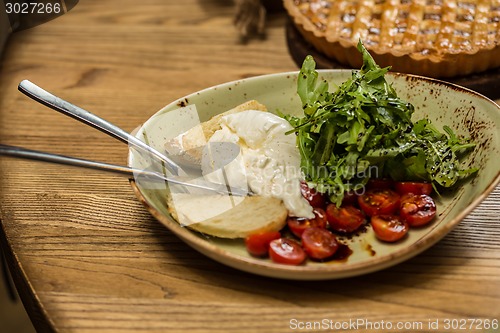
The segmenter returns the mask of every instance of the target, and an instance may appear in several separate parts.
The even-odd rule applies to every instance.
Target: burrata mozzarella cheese
[[[251,110],[223,116],[220,123],[221,129],[216,131],[209,141],[209,147],[215,147],[214,143],[223,142],[228,142],[236,144],[240,147],[240,154],[229,163],[220,163],[224,158],[224,151],[216,151],[212,148],[202,155],[202,171],[205,178],[209,181],[240,188],[248,188],[257,195],[278,198],[282,200],[290,215],[299,217],[314,218],[313,209],[301,194],[300,183],[302,176],[300,169],[301,160],[299,151],[296,145],[296,136],[284,134],[293,128],[285,119],[268,112]],[[220,168],[220,164],[225,166]]]

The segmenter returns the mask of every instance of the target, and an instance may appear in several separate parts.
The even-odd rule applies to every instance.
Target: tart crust
[[[301,35],[319,51],[343,65],[358,69],[363,64],[356,47],[360,38],[377,63],[382,67],[391,66],[392,71],[440,78],[462,76],[489,70],[500,66],[500,0],[347,0],[284,0],[285,7]]]

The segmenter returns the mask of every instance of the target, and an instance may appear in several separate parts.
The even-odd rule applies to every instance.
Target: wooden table
[[[375,273],[355,278],[317,282],[286,281],[250,275],[218,264],[187,246],[150,216],[132,193],[128,180],[111,175],[42,163],[0,158],[1,243],[22,299],[35,327],[40,331],[73,332],[282,332],[299,331],[316,321],[333,328],[363,319],[373,328],[364,331],[383,332],[383,322],[417,325],[413,330],[395,329],[389,331],[444,331],[444,319],[500,319],[500,187],[446,238],[426,252],[400,265]],[[250,76],[298,69],[287,51],[284,30],[286,18],[280,13],[268,16],[266,39],[253,39],[242,45],[232,24],[234,8],[230,2],[214,0],[155,1],[103,0],[80,2],[71,12],[51,22],[13,35],[8,44],[0,71],[0,142],[118,164],[126,163],[127,146],[75,121],[43,107],[17,92],[17,85],[23,79],[28,79],[130,131],[170,101],[202,88]],[[440,330],[428,330],[428,322],[439,321]]]

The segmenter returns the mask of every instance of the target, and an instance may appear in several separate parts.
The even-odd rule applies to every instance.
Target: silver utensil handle
[[[111,123],[97,116],[54,95],[46,91],[28,80],[23,80],[18,87],[19,91],[29,97],[46,106],[71,117],[77,120],[95,128],[141,151],[146,152],[165,163],[165,167],[174,175],[179,175],[181,170],[180,166],[172,160],[163,154],[132,135]]]
[[[217,193],[227,195],[242,196],[253,195],[247,191],[237,189],[233,189],[229,190],[226,186],[200,180],[195,181],[175,176],[166,176],[160,173],[152,171],[138,169],[125,166],[116,165],[71,157],[67,156],[54,154],[18,147],[0,144],[0,155],[26,159],[80,167],[97,170],[110,172],[126,176],[130,178],[137,179],[158,180],[167,182],[171,185],[178,185]]]

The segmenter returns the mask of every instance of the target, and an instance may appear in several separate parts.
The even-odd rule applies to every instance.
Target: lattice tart
[[[360,38],[380,66],[392,66],[393,71],[417,74],[433,77],[449,77],[466,75],[500,67],[500,0],[284,0],[285,7],[302,36],[318,50],[341,64],[355,68],[361,67],[361,60],[355,48]]]

